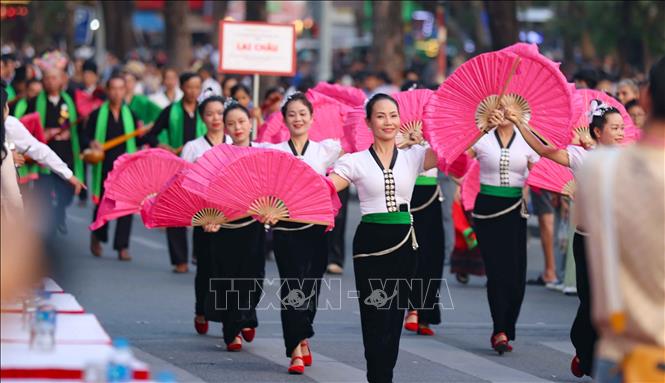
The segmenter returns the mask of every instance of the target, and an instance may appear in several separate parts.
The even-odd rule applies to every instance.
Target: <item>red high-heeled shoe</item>
[[[491,337],[491,344],[493,349],[501,356],[504,352],[507,352],[512,349],[508,343],[508,338],[504,332],[501,332]]]
[[[435,333],[431,328],[427,327],[420,327],[419,325],[417,332],[418,335],[430,336],[434,336],[435,334]]]
[[[418,330],[418,320],[417,320],[418,316],[417,311],[412,311],[407,313],[407,315],[405,319],[404,328],[408,331],[417,332]],[[408,319],[415,316],[416,317],[416,321],[414,322],[407,322]]]
[[[302,356],[293,356],[291,359],[291,364],[289,368],[288,369],[288,373],[291,374],[303,374],[305,369],[305,366],[294,365],[294,361],[299,359],[303,361],[304,365],[304,361]]]
[[[312,358],[312,353],[307,340],[301,342],[300,346],[303,347],[303,346],[307,348],[308,354],[309,355],[304,355],[302,356],[305,366],[311,366],[313,361]]]
[[[248,342],[252,342],[252,341],[255,337],[255,328],[246,328],[248,329],[243,329],[241,330],[241,334],[244,340]]]
[[[208,330],[208,321],[202,322],[197,321],[197,319],[195,316],[194,321],[194,325],[195,329],[198,334],[203,335],[207,334]]]
[[[233,343],[227,344],[227,351],[240,351],[242,348],[242,340],[240,336],[236,336],[235,339],[241,341],[238,343]]]
[[[576,377],[581,378],[585,375],[581,368],[580,364],[580,360],[578,356],[576,354],[572,359],[570,369],[571,369],[571,373]]]

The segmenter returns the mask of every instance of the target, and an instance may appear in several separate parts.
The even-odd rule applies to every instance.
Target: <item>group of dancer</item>
[[[218,145],[267,148],[291,154],[328,179],[339,193],[353,184],[357,190],[362,218],[353,239],[353,265],[360,310],[368,382],[391,382],[398,353],[402,328],[424,335],[434,335],[430,325],[441,323],[438,295],[443,270],[444,250],[440,191],[437,181],[438,156],[418,131],[403,135],[399,147],[395,142],[402,126],[399,103],[390,95],[379,93],[368,99],[364,107],[365,122],[373,137],[373,144],[365,150],[345,154],[337,140],[311,141],[308,134],[317,110],[303,93],[296,92],[285,99],[280,110],[290,138],[280,143],[251,142],[252,123],[260,118],[239,100],[224,98],[207,89],[202,91],[202,78],[192,72],[179,76],[183,97],[162,110],[145,135],[139,135],[105,152],[104,160],[92,166],[91,194],[96,202],[104,196],[104,182],[118,157],[146,146],[166,148],[191,163]],[[281,319],[286,356],[290,358],[288,373],[301,374],[314,362],[310,340],[314,335],[314,323],[321,280],[328,264],[328,235],[324,226],[249,218],[220,225],[210,224],[193,229],[193,255],[197,262],[195,282],[195,331],[206,335],[209,321],[222,322],[224,341],[229,351],[238,351],[254,339],[259,322],[256,311],[265,274],[266,224],[271,228],[274,252],[281,283]],[[526,284],[526,209],[522,195],[529,169],[542,156],[578,172],[590,148],[621,143],[625,124],[618,110],[592,99],[588,135],[580,134],[578,144],[560,150],[545,144],[515,111],[502,103],[489,112],[489,132],[468,149],[468,155],[477,159],[480,167],[480,189],[473,213],[478,240],[487,275],[487,293],[493,326],[489,344],[500,354],[511,351]],[[128,76],[114,73],[106,83],[106,99],[86,119],[85,128],[76,116],[76,104],[65,94],[55,71],[46,73],[43,92],[28,101],[22,114],[38,112],[52,148],[82,181],[84,169],[81,153],[87,148],[102,150],[107,142],[140,129],[142,121],[127,101]],[[590,294],[586,263],[586,245],[583,228],[577,227],[574,246],[580,304],[571,334],[576,353],[572,371],[590,375],[596,336],[590,318]],[[172,262],[178,272],[187,271],[187,228],[167,228],[167,236]],[[121,260],[131,260],[128,252],[132,215],[118,219],[113,246]],[[108,237],[106,225],[92,233],[91,252],[101,257],[101,244]],[[71,199],[71,192],[62,193],[62,179],[49,180],[48,197],[64,195]],[[377,288],[395,295],[382,306],[372,300]],[[286,304],[296,289],[307,297],[300,306]],[[57,201],[57,222],[63,219],[68,200]],[[244,87],[234,87],[233,94],[248,93]],[[71,181],[78,191],[83,186]]]

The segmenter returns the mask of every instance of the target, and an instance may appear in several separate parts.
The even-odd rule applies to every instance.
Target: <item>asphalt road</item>
[[[88,312],[96,314],[111,336],[128,338],[139,358],[151,364],[152,371],[168,370],[175,373],[178,381],[241,382],[364,382],[365,370],[358,304],[352,293],[355,289],[350,254],[351,237],[360,218],[357,201],[351,201],[347,233],[347,267],[342,278],[326,278],[330,288],[323,290],[321,298],[331,301],[332,309],[318,311],[315,323],[316,334],[311,341],[315,364],[302,376],[291,376],[286,373],[289,360],[284,356],[279,311],[270,309],[270,302],[277,304],[277,284],[267,285],[263,305],[266,309],[260,311],[256,339],[237,353],[227,352],[223,344],[220,325],[212,322],[207,336],[196,335],[193,326],[194,292],[194,271],[181,275],[172,274],[166,247],[165,233],[160,230],[148,230],[143,227],[139,217],[135,217],[130,251],[134,259],[130,262],[119,262],[108,243],[100,260],[89,254],[89,232],[87,228],[91,214],[91,207],[71,206],[68,211],[69,234],[61,237],[57,249],[50,254],[54,277],[66,291],[73,293]],[[401,382],[580,382],[568,371],[573,349],[569,339],[569,331],[578,303],[577,299],[540,287],[528,287],[518,326],[515,352],[499,356],[490,349],[491,322],[484,285],[484,278],[472,278],[468,285],[460,285],[445,267],[444,278],[448,278],[441,295],[444,304],[443,323],[434,327],[437,336],[425,337],[403,332],[394,380]],[[529,276],[534,277],[542,268],[542,254],[537,237],[529,240]],[[267,262],[266,278],[278,278],[275,262]]]

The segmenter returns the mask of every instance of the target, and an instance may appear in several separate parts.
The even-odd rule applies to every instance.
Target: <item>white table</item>
[[[63,293],[64,291],[53,279],[49,278],[45,278],[43,279],[44,289],[45,291],[53,293]]]
[[[75,344],[79,345],[90,344],[94,344],[111,345],[111,339],[100,324],[95,315],[91,314],[57,314],[56,319],[57,322],[56,327],[55,338],[56,344]],[[2,313],[0,316],[1,333],[0,340],[3,343],[29,343],[29,328],[23,328],[22,319],[22,315],[18,313]]]
[[[50,295],[49,299],[44,301],[43,303],[53,305],[59,314],[82,314],[86,312],[73,295],[66,293],[56,293]],[[22,306],[21,302],[17,302],[4,305],[3,304],[0,310],[4,313],[22,313]]]

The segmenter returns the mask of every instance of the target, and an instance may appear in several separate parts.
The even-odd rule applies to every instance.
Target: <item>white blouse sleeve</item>
[[[427,147],[420,145],[413,145],[408,149],[404,152],[406,153],[410,168],[414,169],[418,174],[424,172],[424,163],[427,151]]]
[[[569,166],[574,173],[578,171],[582,166],[587,152],[582,146],[569,145],[566,149],[568,154],[569,162]]]
[[[193,141],[187,142],[184,146],[181,153],[181,158],[188,162],[193,163],[197,159],[195,147],[195,140]]]
[[[528,147],[527,158],[528,162],[534,164],[540,160],[540,157],[532,148]]]
[[[354,160],[351,153],[344,155],[335,162],[334,167],[332,172],[336,174],[347,181],[352,183],[356,180],[356,176],[354,166]]]
[[[322,157],[325,161],[326,167],[332,166],[339,157],[342,150],[341,144],[338,140],[330,139],[324,140],[319,142],[321,147],[321,151]]]

